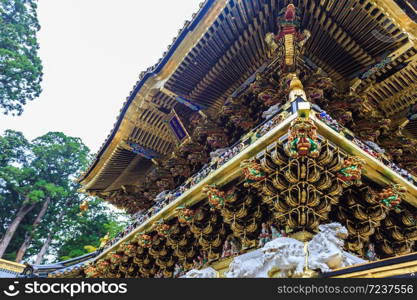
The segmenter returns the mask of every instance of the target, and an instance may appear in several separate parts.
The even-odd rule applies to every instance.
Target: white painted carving
[[[210,267],[206,268],[201,270],[193,269],[189,271],[183,276],[180,277],[183,278],[217,278],[217,271]]]
[[[275,273],[273,277],[297,277],[303,275],[306,264],[306,255],[308,255],[308,268],[311,270],[319,270],[322,272],[327,272],[339,268],[367,262],[343,250],[344,240],[347,237],[348,233],[345,227],[338,223],[332,223],[319,226],[319,231],[308,244],[306,253],[304,243],[292,238],[284,237],[277,238],[267,243],[264,247],[249,253],[236,257],[230,265],[225,277],[234,278],[262,278],[269,277],[271,272]]]

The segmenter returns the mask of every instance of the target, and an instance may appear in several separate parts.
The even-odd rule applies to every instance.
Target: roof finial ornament
[[[307,98],[303,85],[301,81],[298,77],[296,73],[289,73],[288,76],[290,80],[289,87],[289,101],[292,102],[299,100],[301,100],[305,102],[307,102]]]
[[[264,39],[270,48],[271,52],[271,56],[274,56],[281,61],[281,73],[296,72],[297,68],[297,61],[300,56],[307,41],[310,38],[311,34],[308,30],[300,31],[300,18],[299,11],[293,3],[289,3],[280,13],[278,19],[278,34],[268,33]]]

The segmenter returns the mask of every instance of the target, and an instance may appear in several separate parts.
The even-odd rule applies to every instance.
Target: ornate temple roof
[[[5,260],[0,258],[0,278],[13,278],[17,277],[22,274],[26,267],[26,265],[21,264],[14,262]]]
[[[237,256],[250,255],[278,237],[287,237],[310,244],[318,236],[330,235],[341,240],[334,245],[359,260],[331,267],[334,273],[313,266],[311,275],[355,277],[367,270],[369,276],[397,276],[416,269],[413,252],[417,250],[417,145],[416,135],[417,97],[415,93],[417,82],[417,25],[414,21],[414,2],[387,0],[304,0],[294,1],[263,0],[249,1],[219,0],[205,2],[191,22],[187,23],[159,63],[142,75],[125,105],[113,131],[90,167],[80,179],[86,192],[99,196],[132,214],[132,223],[115,238],[106,241],[94,256],[43,268],[49,276],[124,277],[178,277],[186,270],[199,269],[210,264],[220,273],[234,268]],[[358,264],[364,262],[363,258],[377,263]],[[350,264],[356,266],[349,269],[339,269]],[[304,249],[304,256],[309,257],[309,250]],[[400,267],[404,261],[410,269]]]
[[[31,265],[30,271],[25,275],[28,277],[68,277],[73,278],[77,277],[81,270],[87,266],[96,256],[100,254],[100,251],[96,251],[74,258],[68,260],[55,263],[51,264],[41,265]]]
[[[126,146],[126,142],[132,142],[148,151],[153,151],[158,158],[167,158],[178,145],[165,124],[170,112],[174,109],[187,116],[191,111],[176,101],[172,95],[182,96],[203,108],[206,115],[216,118],[225,101],[251,76],[269,60],[268,49],[265,39],[267,32],[277,32],[277,18],[280,12],[290,1],[298,6],[301,12],[301,27],[309,30],[312,34],[305,47],[304,60],[322,69],[341,87],[353,84],[359,89],[366,86],[365,94],[380,107],[385,114],[396,122],[403,122],[407,116],[406,109],[417,100],[410,92],[417,85],[416,50],[417,25],[412,21],[415,12],[394,0],[321,0],[278,1],[274,0],[244,1],[228,0],[206,0],[190,22],[186,22],[171,46],[158,63],[141,74],[137,83],[124,104],[113,130],[88,169],[79,179],[85,190],[92,192],[106,192],[118,190],[124,186],[139,185],[149,170],[155,166],[151,159],[139,155]],[[408,131],[413,134],[412,125]]]

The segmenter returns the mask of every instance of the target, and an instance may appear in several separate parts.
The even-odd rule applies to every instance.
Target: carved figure
[[[378,194],[378,197],[381,203],[388,208],[393,208],[397,211],[400,210],[399,205],[402,201],[402,199],[407,191],[405,187],[402,186],[397,184],[394,184],[382,190],[382,192]]]
[[[243,160],[241,164],[243,174],[246,180],[246,184],[251,185],[253,185],[260,182],[266,178],[266,174],[263,170],[261,165],[256,162],[252,160]]]
[[[305,249],[305,244],[293,238],[281,237],[273,240],[267,243],[264,247],[240,256],[234,258],[225,276],[232,278],[279,277],[301,277],[306,269],[313,270],[319,270],[322,272],[328,272],[335,269],[366,262],[364,260],[353,255],[343,250],[344,243],[343,239],[347,237],[348,233],[345,227],[338,223],[332,223],[319,226],[320,232],[310,241]],[[308,254],[308,266],[306,266],[306,257]]]
[[[362,184],[361,179],[361,177],[365,163],[366,162],[362,159],[358,157],[354,156],[351,156],[344,160],[342,169],[338,171],[338,177],[347,185],[354,184],[358,185],[358,186]]]
[[[317,132],[317,128],[312,120],[299,117],[292,122],[288,134],[288,141],[284,148],[286,152],[290,157],[295,158],[309,156],[315,158],[319,156],[321,146],[318,141]]]

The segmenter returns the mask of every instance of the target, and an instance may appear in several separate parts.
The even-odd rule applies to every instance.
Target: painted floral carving
[[[156,224],[155,229],[159,236],[166,237],[170,234],[170,227],[169,225],[165,223],[161,220]]]
[[[110,262],[113,264],[117,264],[121,263],[123,257],[122,256],[122,255],[114,252],[110,254]]]
[[[101,273],[103,273],[107,272],[107,271],[110,267],[110,262],[106,260],[99,260],[96,265],[97,266],[97,270]]]
[[[128,256],[130,257],[134,256],[137,250],[137,246],[133,244],[127,243],[123,249],[124,249],[124,253]]]
[[[152,241],[152,237],[150,235],[144,234],[139,234],[137,237],[138,244],[142,247],[144,248],[148,248],[151,247]]]
[[[97,268],[93,266],[88,266],[90,267],[85,268],[84,273],[85,273],[87,278],[98,278],[100,276],[100,272],[98,272]]]

